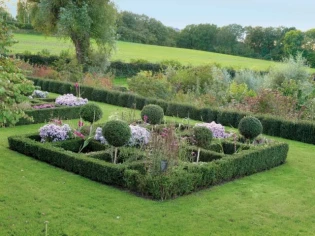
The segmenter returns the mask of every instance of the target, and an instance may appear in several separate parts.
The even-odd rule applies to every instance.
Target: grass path
[[[315,146],[287,140],[278,139],[290,143],[289,157],[286,164],[268,171],[260,173],[172,200],[161,202],[141,198],[122,190],[95,182],[35,160],[29,157],[19,154],[8,149],[7,137],[16,134],[36,132],[42,124],[31,125],[0,129],[0,235],[45,235],[45,222],[48,221],[48,235],[223,235],[312,235],[315,231],[315,203],[314,199],[315,191]],[[104,122],[111,113],[123,109],[111,105],[99,104],[105,113]]]

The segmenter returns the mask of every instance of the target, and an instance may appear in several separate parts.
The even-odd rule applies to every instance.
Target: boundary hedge
[[[202,188],[214,185],[275,167],[284,163],[286,159],[288,151],[288,145],[284,143],[276,143],[267,147],[263,146],[257,146],[250,150],[245,150],[233,155],[225,155],[221,158],[210,162],[197,165],[192,163],[183,163],[168,174],[162,174],[155,176],[144,174],[144,167],[145,163],[141,161],[131,163],[115,164],[89,157],[85,154],[68,151],[50,143],[40,143],[37,136],[32,134],[30,135],[8,137],[10,149],[14,150],[37,159],[90,179],[103,183],[127,188],[143,195],[162,200],[174,198],[182,195],[187,194]]]
[[[141,110],[145,104],[155,104],[160,105],[163,109],[166,116],[174,116],[182,118],[189,118],[206,122],[214,121],[223,125],[228,126],[237,127],[240,119],[249,114],[249,113],[213,108],[204,108],[200,109],[189,104],[174,103],[156,99],[148,98],[126,92],[121,92],[85,86],[80,86],[82,96],[90,100],[124,107],[133,108],[136,103],[136,109]],[[282,119],[274,116],[260,115],[255,115],[262,123],[264,128],[263,133],[267,135],[275,136],[298,141],[306,143],[315,144],[315,123],[308,121],[291,121]],[[62,94],[75,92],[74,84],[52,80],[28,77],[28,79],[33,80],[36,86],[41,86],[42,90]]]

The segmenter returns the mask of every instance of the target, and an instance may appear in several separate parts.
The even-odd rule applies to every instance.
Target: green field
[[[113,56],[113,60],[119,60],[128,61],[131,59],[145,59],[151,62],[159,62],[163,60],[177,60],[183,64],[200,65],[212,63],[218,63],[225,67],[232,67],[237,69],[242,68],[247,68],[257,70],[266,70],[275,64],[275,62],[228,55],[195,50],[157,46],[123,42],[118,41],[116,51]],[[36,53],[44,49],[48,49],[53,54],[57,55],[63,50],[69,50],[74,53],[74,48],[69,40],[61,39],[54,37],[47,37],[39,35],[23,34],[15,34],[15,39],[19,42],[13,45],[11,49],[13,53],[22,53],[27,50],[33,53]]]
[[[286,163],[279,167],[247,177],[239,179],[172,200],[161,202],[142,198],[128,192],[95,182],[57,168],[12,151],[8,149],[7,136],[36,132],[42,124],[31,125],[0,129],[0,235],[45,235],[45,227],[47,223],[48,235],[188,235],[313,235],[315,231],[315,203],[314,199],[315,189],[315,146],[277,138],[290,144],[289,156]],[[101,122],[104,122],[111,113],[124,109],[114,106],[98,103],[102,108],[105,115]],[[72,121],[73,125],[78,121]]]

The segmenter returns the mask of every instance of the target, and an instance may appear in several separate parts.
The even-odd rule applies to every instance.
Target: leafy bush
[[[195,126],[193,130],[194,130],[194,138],[198,147],[207,148],[210,144],[212,140],[213,136],[212,131],[209,129],[203,126]]]
[[[82,117],[82,119],[91,123],[95,122],[101,119],[103,115],[103,113],[101,109],[98,105],[92,104],[87,104],[83,106],[82,106],[80,110],[80,117]]]
[[[162,108],[160,106],[152,104],[151,104],[144,106],[141,112],[141,117],[145,122],[155,125],[153,124],[158,124],[162,121],[164,116],[164,112]]]
[[[128,79],[128,84],[129,90],[138,94],[145,97],[149,97],[167,100],[171,99],[173,95],[172,87],[170,83],[168,82],[166,78],[162,73],[154,74],[152,72],[148,71],[141,71],[135,76],[130,79]]]
[[[124,122],[119,120],[111,120],[113,121],[108,121],[104,126],[102,130],[104,138],[106,139],[109,144],[115,147],[119,147],[124,145],[127,143],[131,136],[131,132],[130,128],[127,123]]]
[[[256,118],[251,116],[247,116],[247,117],[242,118],[238,126],[238,129],[241,134],[247,139],[251,139],[251,140],[255,138],[262,133],[263,129],[261,122]]]

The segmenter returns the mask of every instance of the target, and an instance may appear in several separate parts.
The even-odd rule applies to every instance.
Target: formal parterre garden
[[[164,109],[158,105],[150,104],[144,106],[138,118],[132,110],[127,114],[114,115],[111,120],[103,124],[95,123],[103,117],[99,106],[89,102],[80,96],[80,86],[75,84],[76,95],[68,94],[58,96],[53,103],[46,103],[52,100],[46,98],[47,93],[36,89],[29,99],[33,110],[36,110],[37,117],[42,117],[42,113],[47,116],[47,111],[64,108],[63,112],[69,114],[75,114],[71,111],[74,107],[77,116],[67,118],[80,118],[77,127],[72,127],[57,116],[49,123],[41,127],[38,132],[21,136],[9,137],[9,145],[11,149],[40,160],[99,182],[124,188],[140,196],[161,200],[170,199],[199,190],[204,188],[275,167],[284,163],[287,157],[288,145],[267,139],[260,136],[263,129],[261,122],[253,116],[244,116],[239,123],[238,132],[232,133],[227,133],[222,125],[214,122],[206,123],[189,124],[189,118],[185,123],[169,122],[164,121]],[[45,117],[50,121],[50,117]]]

